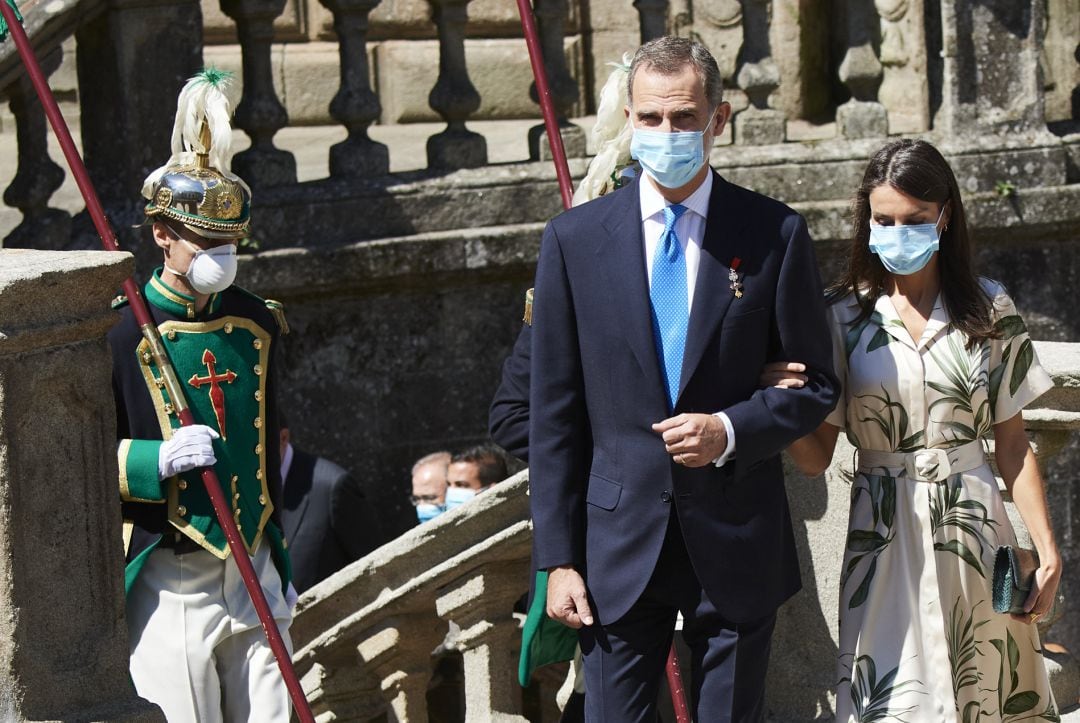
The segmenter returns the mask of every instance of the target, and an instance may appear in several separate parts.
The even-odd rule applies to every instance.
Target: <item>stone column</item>
[[[874,0],[880,20],[880,62],[882,66],[882,80],[877,98],[888,111],[888,130],[893,134],[923,132],[929,129],[929,89],[927,77],[927,50],[923,0]]]
[[[370,139],[367,129],[379,117],[381,110],[379,99],[371,89],[366,44],[369,14],[378,5],[380,0],[319,0],[334,16],[334,28],[338,38],[340,55],[340,87],[330,106],[330,114],[349,130],[348,138],[331,148],[329,162],[330,176],[340,178],[378,176],[389,173],[389,155],[387,146]]]
[[[496,721],[503,723],[525,723],[526,719],[520,715],[517,679],[519,637],[518,624],[512,613],[513,604],[525,591],[521,582],[527,581],[526,565],[522,562],[485,565],[470,575],[442,589],[436,601],[436,608],[439,615],[458,624],[461,629],[456,638],[456,645],[463,653],[466,694],[466,723],[481,723]]]
[[[136,696],[128,675],[128,642],[124,618],[123,553],[117,478],[115,411],[111,385],[111,362],[104,335],[117,319],[107,303],[133,266],[130,254],[99,252],[56,252],[0,249],[0,542],[0,719],[14,720],[164,721],[157,707]]]
[[[780,85],[780,73],[771,55],[770,33],[770,0],[747,0],[743,5],[743,44],[740,56],[740,68],[736,76],[737,84],[749,97],[750,105],[734,118],[734,142],[739,145],[765,145],[782,143],[786,136],[786,124],[784,114],[780,111],[769,108],[769,96]]]
[[[467,129],[465,123],[468,117],[480,107],[480,97],[468,76],[464,45],[468,0],[430,0],[433,7],[433,19],[437,26],[439,41],[439,74],[435,85],[429,95],[429,105],[448,123],[445,130],[429,138],[427,142],[428,166],[433,169],[448,170],[479,167],[487,164],[486,141],[483,136]]]
[[[578,85],[567,69],[564,48],[565,26],[568,15],[568,0],[533,0],[534,12],[548,83],[567,157],[584,157],[586,153],[586,140],[584,130],[567,119],[570,108],[577,102],[579,95]],[[552,158],[545,125],[542,123],[529,129],[528,139],[530,159],[546,161]],[[533,101],[540,103],[535,82],[530,86],[530,96]]]
[[[387,618],[367,632],[358,646],[359,655],[369,670],[373,670],[380,681],[384,695],[389,702],[398,723],[422,723],[428,720],[426,696],[432,670],[432,653],[445,636],[447,628],[445,623],[433,615],[417,614],[404,614]]]
[[[667,20],[668,0],[634,0],[633,5],[639,12],[640,20],[640,35],[642,43],[662,36],[667,33]]]
[[[168,161],[178,94],[186,80],[198,71],[202,63],[202,17],[198,0],[110,0],[106,12],[80,27],[76,34],[81,133],[84,159],[95,188],[123,248],[135,251],[142,271],[148,272],[156,252],[158,264],[161,258],[152,244],[140,243],[141,233],[131,228],[142,221],[145,202],[139,193],[146,175]],[[100,249],[100,241],[85,212],[76,217],[75,230],[81,248]]]
[[[274,147],[273,137],[279,129],[289,124],[286,110],[277,97],[273,82],[271,56],[271,44],[273,40],[273,22],[285,8],[285,0],[220,0],[222,11],[236,22],[242,57],[243,96],[234,113],[234,124],[245,131],[251,139],[251,147],[235,155],[232,161],[232,170],[254,188],[288,185],[297,183],[296,163],[292,153]]]
[[[943,71],[941,106],[934,120],[934,128],[954,136],[991,132],[1004,134],[1045,130],[1044,99],[1039,63],[1045,22],[1045,3],[1041,0],[940,0],[941,12]]]
[[[18,167],[15,177],[3,194],[4,203],[22,210],[23,220],[3,241],[2,247],[13,248],[63,249],[70,242],[71,216],[65,211],[48,207],[49,199],[64,181],[64,170],[49,158],[47,138],[50,132],[43,109],[27,75],[23,73],[8,90],[9,106],[16,120]],[[41,59],[42,70],[48,77],[58,68],[62,57],[62,49],[58,47]]]
[[[885,107],[878,102],[877,93],[882,81],[883,71],[873,44],[875,13],[865,0],[847,0],[847,28],[848,48],[839,69],[839,78],[851,93],[852,98],[837,109],[836,122],[838,135],[845,138],[865,138],[882,137],[888,134],[888,121]]]

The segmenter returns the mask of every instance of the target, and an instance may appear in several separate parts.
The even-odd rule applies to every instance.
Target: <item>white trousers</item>
[[[223,561],[202,550],[176,556],[170,548],[153,551],[127,597],[127,621],[131,651],[130,672],[139,695],[160,706],[170,723],[191,722],[206,723],[227,722],[288,723],[291,709],[287,689],[234,560]],[[273,564],[268,545],[259,545],[252,562],[289,653],[293,648],[287,631],[292,617],[282,593],[279,574]]]

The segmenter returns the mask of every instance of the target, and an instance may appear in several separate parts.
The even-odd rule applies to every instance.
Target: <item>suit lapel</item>
[[[294,445],[293,450],[294,457],[284,486],[282,521],[285,536],[287,540],[294,541],[301,522],[307,510],[310,500],[315,458],[298,450]]]
[[[618,313],[618,322],[646,378],[654,380],[663,388],[652,325],[650,299],[645,266],[639,191],[636,180],[618,193],[619,203],[614,203],[602,223],[608,235],[598,246],[597,253],[605,255],[597,263],[603,271]]]
[[[729,268],[733,258],[744,254],[739,253],[740,232],[747,219],[744,211],[734,208],[734,195],[729,184],[713,171],[713,183],[694,294],[680,379],[679,396],[684,391],[734,297],[730,289]]]

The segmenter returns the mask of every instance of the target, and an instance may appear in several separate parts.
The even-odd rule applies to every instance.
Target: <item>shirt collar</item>
[[[284,484],[290,470],[294,455],[291,443],[287,443],[283,452],[280,471],[282,484]]]
[[[150,279],[144,287],[144,295],[147,301],[157,307],[177,317],[190,320],[195,319],[197,315],[194,297],[182,293],[170,287],[161,280],[162,267],[158,267],[154,271]],[[218,292],[210,295],[207,304],[199,315],[204,316],[215,313],[221,308],[221,296]]]
[[[641,210],[641,216],[643,221],[661,213],[668,203],[643,172],[638,186]],[[703,218],[707,218],[709,202],[713,183],[713,175],[711,168],[701,185],[687,198],[680,203],[689,210],[694,212]]]

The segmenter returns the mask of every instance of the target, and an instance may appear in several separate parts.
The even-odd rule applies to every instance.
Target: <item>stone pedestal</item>
[[[567,122],[559,127],[562,138],[566,158],[583,158],[587,156],[585,131],[579,126]],[[528,141],[530,159],[548,163],[553,159],[545,124],[541,124],[529,128]]]
[[[137,697],[128,675],[128,648],[124,611],[122,535],[117,483],[115,411],[111,385],[111,362],[104,335],[117,319],[108,302],[133,266],[131,255],[115,253],[0,250],[0,537],[0,711],[3,720],[161,721],[157,707]]]
[[[838,107],[836,117],[837,135],[844,138],[884,138],[888,132],[888,118],[886,108],[881,104],[876,102],[860,101],[854,98]]]

